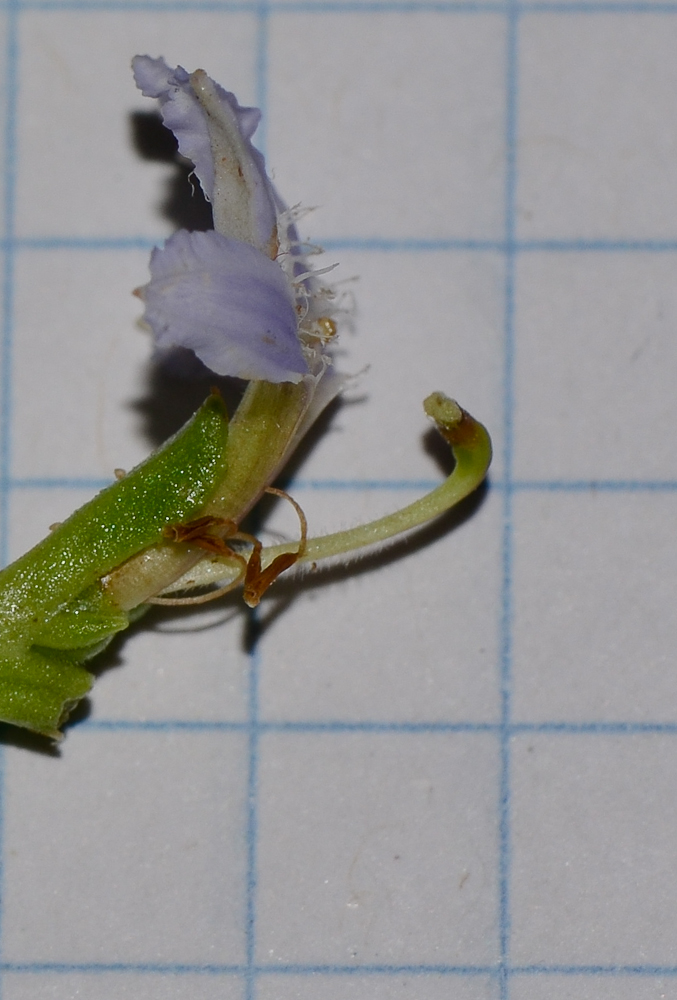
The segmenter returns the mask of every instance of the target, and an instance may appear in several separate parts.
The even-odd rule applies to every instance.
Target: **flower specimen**
[[[261,117],[257,109],[244,107],[200,69],[191,74],[144,55],[132,61],[136,82],[144,95],[158,100],[165,125],[175,133],[180,154],[189,160],[213,211],[214,229],[207,232],[178,231],[150,256],[150,282],[138,292],[144,302],[144,322],[151,329],[158,354],[192,351],[211,372],[248,382],[240,403],[230,420],[220,395],[214,391],[185,426],[142,464],[112,484],[50,533],[42,542],[0,573],[0,719],[57,739],[72,707],[88,692],[94,679],[86,664],[152,603],[179,605],[210,600],[241,586],[245,602],[252,608],[283,571],[385,542],[438,516],[481,484],[492,456],[488,432],[453,401],[438,392],[425,399],[424,408],[452,449],[456,465],[448,479],[426,496],[395,513],[350,530],[310,539],[303,510],[288,496],[299,516],[300,542],[266,547],[240,527],[243,520],[266,492],[287,496],[272,485],[295,447],[325,407],[345,387],[346,378],[334,370],[331,353],[337,330],[336,303],[296,232],[296,211],[286,208],[268,178],[262,155],[250,142]]]

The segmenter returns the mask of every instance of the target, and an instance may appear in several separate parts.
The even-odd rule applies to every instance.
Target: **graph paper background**
[[[319,207],[304,225],[354,283],[356,335],[344,334],[340,366],[349,372],[372,366],[295,470],[292,485],[315,533],[362,520],[408,501],[443,475],[427,442],[420,400],[434,388],[450,392],[490,427],[497,450],[488,491],[458,517],[405,548],[402,559],[366,561],[355,576],[324,576],[317,587],[278,588],[253,624],[231,604],[196,615],[152,615],[108,656],[90,708],[71,728],[59,756],[8,730],[1,755],[0,994],[3,1000],[117,999],[372,1000],[654,1000],[677,997],[677,702],[675,372],[677,309],[677,3],[286,1],[264,3],[5,0],[1,8],[3,197],[0,487],[4,557],[13,558],[111,478],[114,466],[130,467],[182,418],[149,372],[149,340],[134,326],[140,307],[128,291],[145,280],[148,249],[174,229],[162,206],[175,170],[135,149],[131,114],[151,109],[134,91],[128,69],[131,54],[145,52],[206,70],[266,114],[259,140],[285,199]],[[270,523],[291,534],[295,523],[280,509]]]

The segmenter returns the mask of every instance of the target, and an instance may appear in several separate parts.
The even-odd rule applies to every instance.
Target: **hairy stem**
[[[424,401],[425,411],[435,422],[439,431],[451,447],[455,460],[455,466],[451,474],[443,483],[428,494],[398,511],[354,528],[307,540],[304,553],[297,561],[297,565],[313,563],[323,559],[347,555],[357,550],[387,541],[422,525],[446,512],[474,491],[484,479],[491,460],[491,443],[487,430],[453,401],[439,393],[434,393]],[[239,569],[233,561],[206,559],[168,589],[173,591],[236,578]],[[297,551],[296,542],[263,548],[260,561],[264,567],[282,554]]]

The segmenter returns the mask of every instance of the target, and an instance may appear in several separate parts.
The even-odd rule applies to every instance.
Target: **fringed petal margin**
[[[191,233],[182,229],[173,235],[162,248],[153,251],[150,264],[151,282],[139,291],[146,306],[143,319],[153,331],[159,349],[182,347],[191,349],[209,369],[220,375],[273,382],[298,382],[309,371],[297,334],[298,321],[290,283],[280,266],[254,247],[225,237],[215,231]]]

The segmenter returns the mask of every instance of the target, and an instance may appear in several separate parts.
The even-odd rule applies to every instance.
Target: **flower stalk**
[[[449,398],[438,392],[430,395],[424,402],[424,409],[451,448],[455,463],[453,471],[442,484],[421,498],[393,513],[354,528],[306,540],[303,553],[296,562],[297,567],[349,555],[363,549],[382,545],[418,528],[444,514],[476,490],[486,476],[492,457],[491,441],[486,428]],[[167,594],[217,583],[222,586],[237,579],[239,570],[235,560],[213,558],[203,560],[163,592]],[[263,547],[260,558],[264,568],[283,554],[295,552],[296,543]]]

